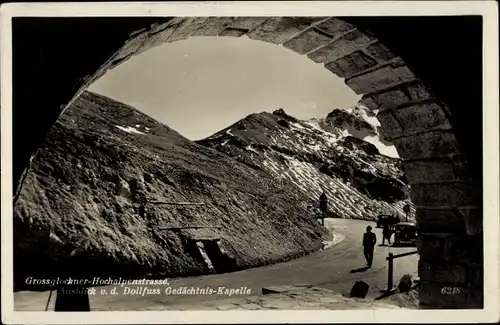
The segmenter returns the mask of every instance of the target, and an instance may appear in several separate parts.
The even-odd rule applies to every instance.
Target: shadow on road
[[[389,292],[386,288],[386,290],[380,290],[381,295],[375,298],[375,300],[378,300],[386,298],[399,294],[404,294],[412,291],[413,290],[418,290],[419,284],[418,282],[414,282],[414,283],[409,290],[402,292],[398,289],[396,288],[392,288]]]
[[[351,270],[350,273],[355,273],[364,272],[368,270],[369,269],[371,268],[367,266],[366,266],[364,267],[363,267],[356,269]]]
[[[397,290],[395,289],[393,289],[389,291],[387,290],[380,290],[381,295],[376,297],[375,300],[378,300],[389,297],[396,294],[397,292]]]

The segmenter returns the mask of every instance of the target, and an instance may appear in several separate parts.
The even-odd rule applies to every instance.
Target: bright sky
[[[239,38],[227,37],[192,37],[186,40],[161,45],[130,59],[109,72],[90,86],[89,90],[112,98],[132,106],[174,129],[184,136],[192,140],[198,140],[211,135],[252,113],[267,111],[271,112],[282,107],[287,113],[301,119],[325,116],[335,108],[348,108],[354,106],[361,98],[345,85],[343,80],[313,61],[281,46],[253,40],[244,36]]]

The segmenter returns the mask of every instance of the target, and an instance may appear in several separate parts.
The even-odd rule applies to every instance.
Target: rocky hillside
[[[335,217],[373,220],[379,214],[393,214],[405,215],[401,208],[409,202],[409,188],[400,166],[400,160],[381,154],[381,150],[389,151],[391,145],[385,142],[377,124],[375,116],[367,109],[356,107],[350,111],[335,109],[327,117],[305,121],[299,120],[289,115],[282,109],[269,113],[252,114],[227,128],[198,143],[218,150],[257,170],[271,172],[276,180],[288,180],[303,192],[303,197],[316,201],[323,190],[328,196],[331,213]],[[318,213],[316,205],[312,208]]]
[[[235,269],[271,263],[318,249],[327,232],[314,219],[308,208],[317,198],[303,194],[309,183],[301,183],[308,174],[336,173],[332,164],[323,164],[329,171],[322,173],[310,166],[323,158],[317,152],[302,150],[298,155],[291,146],[285,146],[282,141],[272,142],[280,134],[292,136],[292,130],[303,124],[275,115],[254,117],[281,131],[265,135],[235,130],[235,137],[227,130],[217,149],[226,142],[229,156],[222,152],[190,141],[166,126],[130,107],[99,95],[86,92],[58,120],[39,150],[14,209],[15,271],[17,289],[22,288],[25,277],[34,276],[89,275],[134,277],[147,275],[164,276],[194,275],[208,272],[207,266],[194,243],[201,238],[220,238],[225,253],[235,264]],[[324,176],[322,185],[328,185],[330,195],[346,196],[346,202],[366,201],[367,194],[348,188],[349,181]],[[278,180],[273,173],[284,168],[284,163],[290,166],[290,176]],[[355,140],[345,140],[353,150],[363,150]],[[395,189],[390,195],[398,200],[404,193]],[[204,205],[167,205],[157,203],[200,203]],[[373,168],[371,163],[355,172]],[[310,193],[317,192],[319,182]],[[302,132],[295,132],[298,138]]]

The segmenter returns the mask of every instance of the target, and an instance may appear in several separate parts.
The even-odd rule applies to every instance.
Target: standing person
[[[326,216],[326,213],[328,209],[328,199],[326,195],[323,190],[319,200],[320,202],[320,209],[322,214],[321,217],[322,221],[322,225],[324,225],[324,220]]]
[[[366,234],[365,232],[363,237],[364,255],[367,262],[367,266],[370,267],[372,266],[374,249],[377,240],[375,234],[371,232],[373,227],[369,226],[366,229]]]
[[[390,239],[392,234],[391,229],[391,228],[386,222],[383,227],[383,232],[382,245],[385,245],[385,240],[387,239],[388,241],[389,246],[391,243]]]

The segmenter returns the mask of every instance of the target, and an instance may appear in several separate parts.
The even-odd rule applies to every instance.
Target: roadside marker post
[[[387,259],[388,261],[388,283],[387,292],[390,293],[393,289],[393,263],[394,257],[393,253],[389,253],[389,255]]]
[[[394,259],[403,257],[416,254],[418,253],[418,249],[417,251],[408,252],[395,255],[393,253],[389,253],[387,258],[386,259],[388,262],[388,283],[387,288],[385,291],[381,291],[387,294],[389,294],[395,291],[393,287],[393,280],[394,266],[394,262],[393,264]]]

